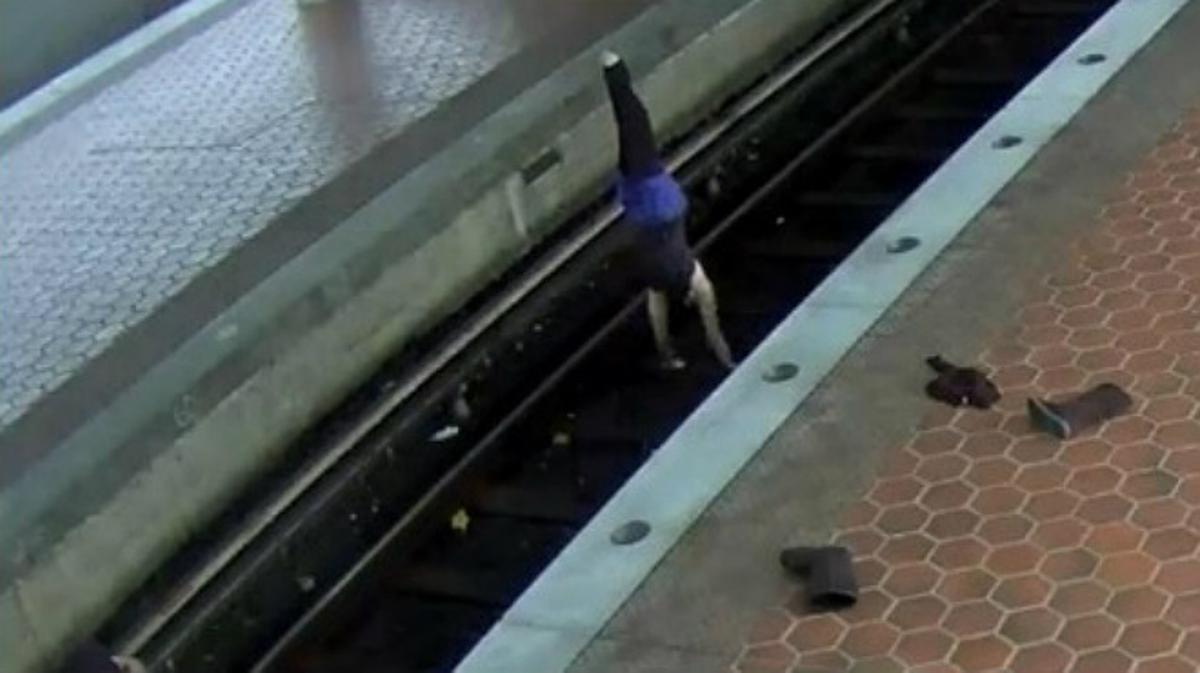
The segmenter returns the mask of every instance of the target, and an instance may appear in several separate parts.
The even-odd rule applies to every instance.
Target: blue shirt
[[[617,185],[617,197],[624,209],[626,219],[632,224],[645,227],[655,227],[664,226],[683,218],[687,209],[687,199],[679,185],[669,173],[660,171],[646,176],[630,177],[622,176]]]
[[[687,294],[696,259],[687,244],[684,224],[688,204],[686,196],[676,181],[663,170],[649,175],[636,177],[622,176],[617,185],[618,198],[624,209],[624,218],[633,234],[633,259],[640,279],[650,287],[681,298]]]

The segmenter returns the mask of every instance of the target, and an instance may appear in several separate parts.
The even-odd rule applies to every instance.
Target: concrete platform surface
[[[870,331],[718,499],[572,666],[574,673],[855,671],[944,673],[974,671],[1158,672],[1200,669],[1200,389],[1193,380],[1200,369],[1200,107],[1200,75],[1193,66],[1199,56],[1200,4],[1188,4],[991,203]],[[1059,442],[1031,431],[1023,412],[1026,396],[1062,395],[1103,381],[1124,384],[1137,400],[1132,413],[1076,440]],[[782,547],[831,541],[851,547],[863,592],[858,606],[836,615],[810,613],[802,586],[781,571],[776,557]],[[925,357],[935,353],[990,369],[1006,395],[992,411],[954,411],[924,398]]]

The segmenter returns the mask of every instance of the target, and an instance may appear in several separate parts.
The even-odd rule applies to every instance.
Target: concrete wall
[[[164,10],[185,0],[0,0],[0,108],[6,106],[115,40],[135,29]]]
[[[460,305],[560,221],[562,214],[596,197],[615,163],[612,123],[599,87],[595,53],[586,53],[494,114],[473,132],[378,196],[316,245],[289,263],[200,333],[140,384],[142,395],[155,398],[161,413],[138,431],[114,457],[137,472],[112,498],[66,530],[50,530],[51,543],[8,582],[0,582],[0,673],[32,671],[72,639],[92,629],[161,562],[278,457],[292,439],[405,342]],[[693,0],[666,0],[605,41],[626,55],[637,70],[650,72],[638,85],[662,128],[677,131],[696,121],[726,94],[757,76],[765,65],[806,40],[853,0],[712,0],[699,10]],[[184,392],[171,389],[186,368],[217,351],[228,354]],[[552,148],[563,160],[530,184],[520,178],[521,168]],[[444,223],[430,239],[411,241],[412,223],[431,219]],[[122,411],[118,402],[92,425],[111,430]],[[513,194],[524,212],[513,213]]]

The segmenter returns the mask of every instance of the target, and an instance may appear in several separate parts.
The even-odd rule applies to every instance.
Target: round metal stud
[[[763,380],[772,383],[777,383],[789,380],[795,377],[799,373],[799,368],[796,364],[789,362],[783,362],[775,365],[765,372],[762,376]]]
[[[1003,135],[992,143],[992,147],[996,149],[1006,149],[1014,147],[1021,144],[1024,140],[1020,136],[1010,135]]]
[[[641,540],[647,536],[651,529],[650,523],[640,520],[632,520],[617,527],[610,536],[611,542],[616,545],[628,545],[633,544]]]
[[[888,243],[886,250],[890,254],[900,254],[914,249],[919,246],[921,242],[919,238],[912,236],[902,236]]]

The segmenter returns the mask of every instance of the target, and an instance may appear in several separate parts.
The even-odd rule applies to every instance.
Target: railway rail
[[[422,344],[400,356],[297,443],[290,462],[232,508],[230,516],[163,570],[106,629],[111,640],[140,653],[159,670],[280,672],[337,670],[450,671],[539,572],[723,377],[724,372],[706,356],[698,320],[675,320],[688,369],[669,373],[657,369],[640,305],[640,290],[623,270],[616,214],[597,205]],[[721,296],[724,326],[736,353],[746,354],[985,121],[1110,6],[1115,0],[994,0],[963,4],[944,0],[875,0],[788,59],[671,149],[671,163],[692,197],[691,233]]]

